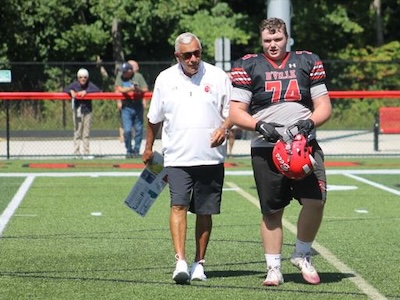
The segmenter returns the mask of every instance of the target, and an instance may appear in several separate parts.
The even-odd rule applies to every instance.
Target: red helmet
[[[298,180],[303,178],[312,173],[314,169],[317,164],[315,160],[311,155],[312,151],[312,147],[308,145],[307,139],[301,134],[297,134],[288,141],[279,140],[275,145],[273,149],[272,158],[275,165],[279,172],[288,178]]]

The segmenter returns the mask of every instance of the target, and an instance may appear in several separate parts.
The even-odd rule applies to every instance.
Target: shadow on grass
[[[355,275],[350,273],[324,273],[318,272],[319,275],[321,280],[321,284],[337,283],[342,281],[344,279],[355,277]],[[302,277],[301,273],[283,273],[285,282],[289,283],[290,282],[298,284],[306,284],[306,283]]]
[[[212,284],[212,280],[211,280],[184,285],[179,285],[181,287],[207,289],[217,289],[258,291],[272,293],[298,293],[314,295],[350,296],[365,296],[365,294],[360,292],[345,292],[319,289],[313,290],[308,289],[306,284],[301,280],[299,274],[289,274],[285,275],[285,282],[292,282],[300,284],[293,289],[284,288],[285,284],[278,287],[264,287],[261,283],[257,286],[247,285],[230,285]],[[58,281],[83,281],[106,282],[113,283],[140,284],[158,286],[178,286],[171,280],[165,281],[141,280],[118,278],[111,278],[76,276],[56,276],[44,273],[22,272],[0,272],[0,277],[8,277]],[[206,274],[210,277],[208,278],[225,277],[245,276],[260,275],[261,278],[261,272],[249,271],[211,271]],[[322,286],[326,283],[337,282],[349,277],[353,277],[353,274],[329,273],[321,273],[321,284],[318,286]],[[300,288],[304,285],[304,289]]]

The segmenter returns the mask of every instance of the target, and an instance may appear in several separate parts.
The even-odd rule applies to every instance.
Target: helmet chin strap
[[[290,141],[294,139],[294,138],[298,132],[298,129],[296,125],[291,125],[287,127],[285,131],[282,139],[285,143]]]

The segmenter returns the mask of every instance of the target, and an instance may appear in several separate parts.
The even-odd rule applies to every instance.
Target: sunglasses
[[[201,52],[200,50],[196,50],[192,52],[188,52],[180,53],[180,56],[185,60],[189,59],[194,55],[196,57],[200,57]]]

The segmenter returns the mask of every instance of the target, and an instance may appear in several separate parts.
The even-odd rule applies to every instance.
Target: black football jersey
[[[234,87],[246,90],[252,92],[252,98],[248,108],[251,115],[272,105],[284,102],[295,101],[313,111],[313,104],[310,92],[310,88],[324,83],[326,76],[322,62],[317,55],[307,51],[293,51],[288,53],[286,57],[280,65],[278,65],[263,54],[249,54],[234,62],[231,72],[232,78],[232,83]]]

